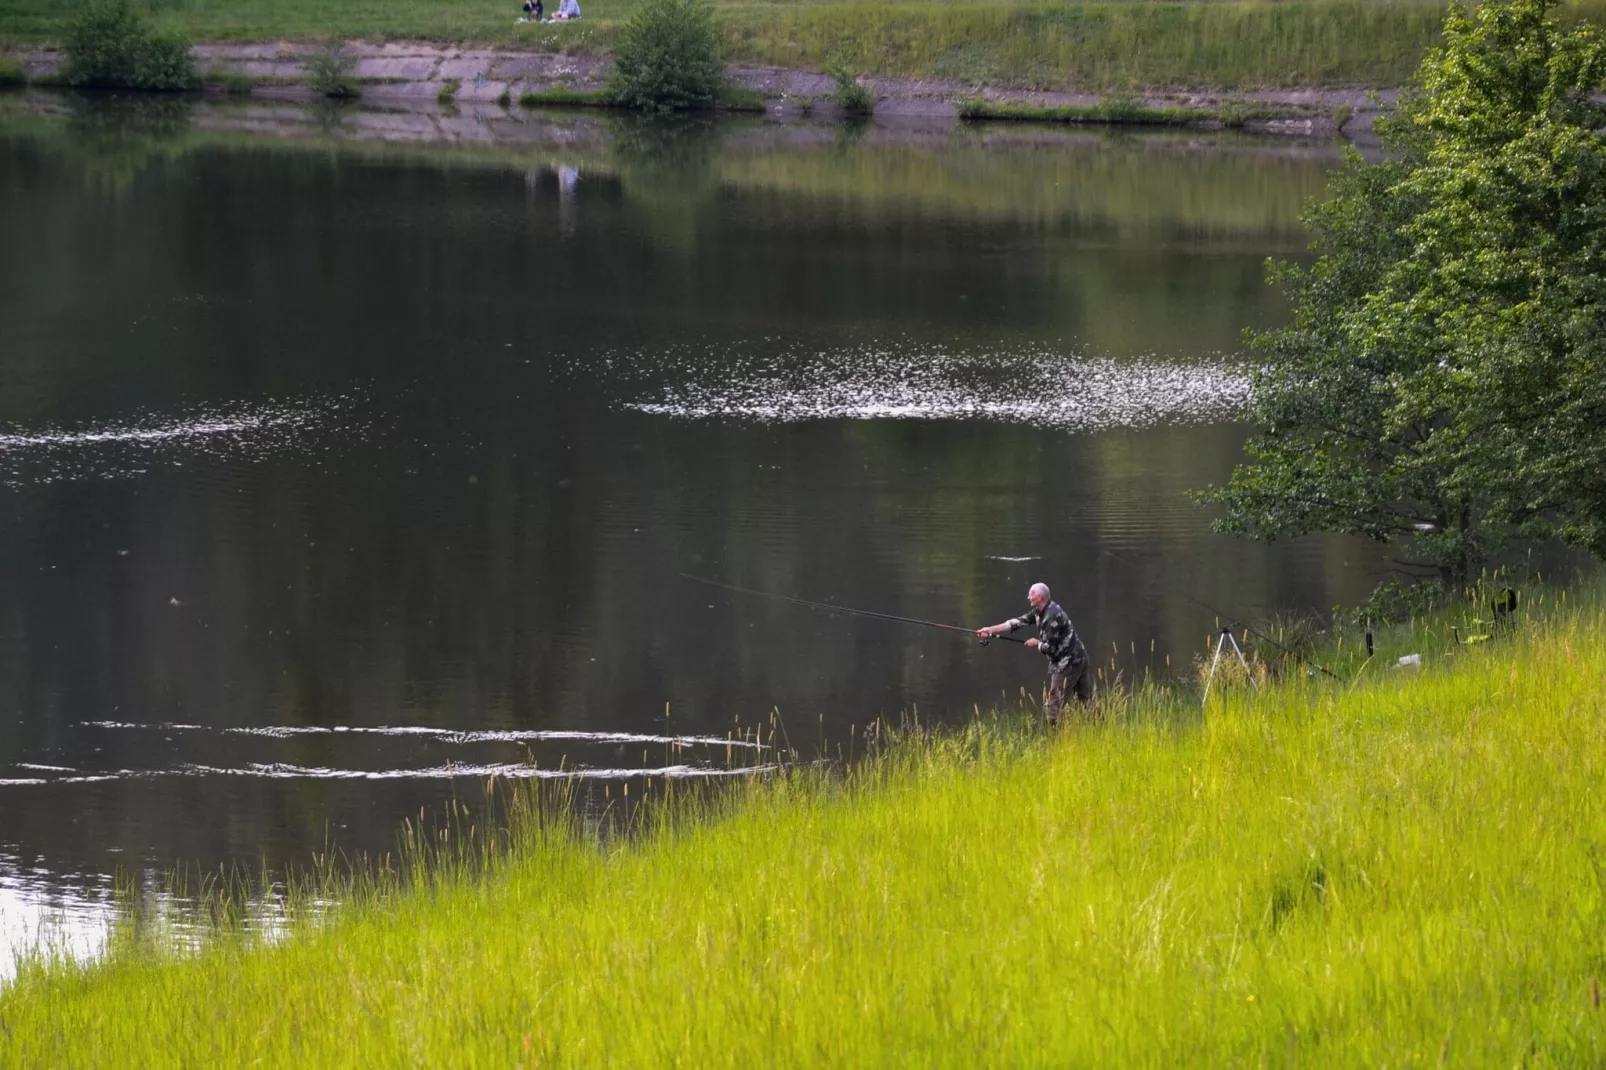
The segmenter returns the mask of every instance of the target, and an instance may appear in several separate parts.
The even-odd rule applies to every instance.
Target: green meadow
[[[1008,87],[1120,89],[1142,87],[1396,86],[1404,83],[1438,36],[1444,5],[1436,0],[1093,0],[1054,4],[1038,0],[976,0],[964,4],[922,0],[886,3],[854,0],[713,0],[731,61],[818,70],[836,57],[861,74],[926,78]],[[504,0],[147,0],[159,25],[202,41],[322,40],[332,36],[376,41],[406,39],[590,54],[607,53],[638,0],[584,0],[582,23],[549,26],[516,24],[519,4]],[[65,23],[82,6],[75,0],[11,0],[0,8],[0,47],[58,41]],[[1572,0],[1562,16],[1606,24],[1606,0]]]
[[[1606,1055],[1606,799],[1606,608],[1588,591],[1525,609],[1517,632],[1464,646],[1451,637],[1489,634],[1464,611],[1384,632],[1370,661],[1352,639],[1320,653],[1343,683],[1284,666],[1256,693],[1237,680],[1201,709],[1196,687],[1144,685],[1106,697],[1101,717],[1050,733],[1020,711],[981,712],[965,727],[870,734],[867,758],[839,770],[808,766],[712,795],[680,795],[641,810],[628,835],[598,840],[557,811],[515,794],[510,837],[459,855],[433,838],[435,860],[403,877],[369,872],[334,909],[293,908],[277,944],[225,927],[198,949],[176,947],[132,917],[99,964],[33,961],[0,996],[0,1064],[11,1066],[242,1065],[364,1066],[1145,1065],[1598,1065]],[[1394,668],[1398,655],[1416,652],[1421,668]]]

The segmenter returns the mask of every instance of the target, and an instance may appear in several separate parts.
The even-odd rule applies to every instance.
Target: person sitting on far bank
[[[1084,707],[1092,698],[1092,685],[1089,654],[1067,616],[1058,604],[1052,601],[1049,586],[1038,581],[1028,591],[1029,612],[1023,616],[977,630],[978,637],[985,638],[1009,633],[1024,627],[1037,626],[1040,637],[1025,640],[1026,647],[1039,650],[1048,660],[1049,690],[1043,709],[1050,724],[1057,724],[1068,692],[1073,692]]]
[[[581,12],[577,0],[560,0],[558,9],[554,16],[554,20],[577,20],[581,18]]]
[[[523,7],[526,21],[537,22],[541,21],[544,14],[544,6],[542,0],[525,0]]]

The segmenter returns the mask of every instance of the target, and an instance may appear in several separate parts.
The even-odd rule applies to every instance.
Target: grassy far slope
[[[1019,722],[985,717],[960,734],[904,742],[842,781],[807,773],[751,789],[711,819],[647,832],[634,844],[599,849],[557,829],[527,832],[521,852],[491,876],[372,900],[271,949],[228,940],[183,962],[134,949],[97,968],[31,968],[0,1000],[0,1063],[7,1065],[697,1065],[1386,1064],[1598,1063],[1606,1051],[1606,868],[1606,613],[1598,607],[1556,612],[1514,640],[1466,650],[1417,672],[1370,669],[1342,686],[1291,679],[1256,700],[1236,691],[1201,716],[1181,699],[1152,694],[1133,700],[1112,725],[1078,727],[1046,740]]]
[[[1443,6],[1438,0],[1289,0],[1285,2],[1078,2],[1052,5],[1041,0],[980,0],[962,5],[929,0],[880,3],[863,0],[712,0],[725,28],[730,60],[820,70],[832,56],[841,56],[859,73],[1036,88],[1168,86],[1238,87],[1403,84],[1438,35]],[[593,53],[606,52],[637,0],[585,0],[585,21],[571,26],[515,25],[519,4],[502,0],[153,0],[159,23],[200,40],[414,39]],[[64,23],[80,6],[73,0],[11,0],[0,8],[0,45],[58,41]],[[1566,15],[1606,23],[1606,0],[1574,0]]]

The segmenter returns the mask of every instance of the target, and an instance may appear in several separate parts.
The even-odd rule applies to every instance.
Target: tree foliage
[[[146,90],[179,90],[193,87],[197,80],[190,42],[181,38],[161,35],[125,0],[90,0],[69,24],[63,45],[66,59],[61,75],[68,84],[88,87],[127,88]]]
[[[670,111],[712,107],[724,85],[725,73],[721,50],[720,31],[705,0],[643,0],[621,31],[615,50],[615,69],[609,86],[615,100],[622,106],[641,110]]]
[[[1259,357],[1251,414],[1261,429],[1247,447],[1254,460],[1202,497],[1226,506],[1217,528],[1266,540],[1318,530],[1410,543],[1410,565],[1428,566],[1447,584],[1460,584],[1512,537],[1555,534],[1606,558],[1606,142],[1606,109],[1594,98],[1606,83],[1606,44],[1590,26],[1564,29],[1549,15],[1557,0],[1486,0],[1473,16],[1453,2],[1446,15],[1444,44],[1427,57],[1394,116],[1382,125],[1388,160],[1366,165],[1354,153],[1332,182],[1330,199],[1307,210],[1316,259],[1309,267],[1278,263],[1272,273],[1295,300],[1291,325],[1250,339]]]

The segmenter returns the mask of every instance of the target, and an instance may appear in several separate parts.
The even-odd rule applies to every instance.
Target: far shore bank
[[[1217,91],[1159,87],[1119,94],[1015,89],[949,80],[865,76],[860,80],[874,94],[876,121],[950,124],[961,121],[1013,121],[1074,122],[1101,125],[1179,125],[1207,129],[1227,127],[1296,136],[1370,138],[1374,119],[1394,101],[1398,91],[1349,88]],[[347,47],[360,100],[378,105],[487,111],[519,109],[520,102],[582,104],[605,88],[612,63],[607,57],[413,43],[352,43]],[[195,49],[204,92],[284,100],[313,100],[306,63],[322,46],[284,42],[200,44]],[[819,71],[733,64],[728,70],[731,85],[761,103],[766,118],[845,119],[831,99],[832,79]],[[29,80],[48,84],[62,65],[59,50],[38,48],[10,54]],[[1114,101],[1120,114],[1112,118],[1101,114]]]

